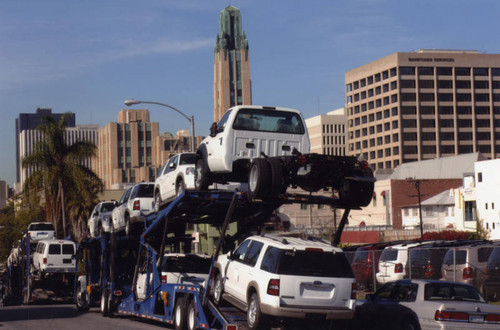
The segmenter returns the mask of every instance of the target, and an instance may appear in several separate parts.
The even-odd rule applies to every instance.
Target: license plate
[[[469,314],[469,322],[474,323],[483,323],[484,321],[484,316],[482,315]]]

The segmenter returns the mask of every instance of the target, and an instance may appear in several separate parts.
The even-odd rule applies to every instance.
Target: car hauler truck
[[[185,191],[164,209],[147,219],[149,224],[140,238],[137,260],[133,273],[125,275],[130,280],[127,285],[122,285],[118,297],[113,290],[114,284],[111,280],[109,293],[104,304],[109,307],[108,314],[112,315],[116,313],[154,320],[172,325],[177,329],[237,329],[246,327],[246,314],[233,307],[219,307],[212,302],[211,293],[215,270],[214,265],[223,246],[228,223],[237,222],[238,232],[233,237],[243,237],[264,223],[274,211],[283,204],[299,203],[328,205],[345,209],[340,225],[342,229],[352,205],[343,205],[339,198],[296,194],[292,195],[284,194],[269,201],[251,199],[243,192],[213,191]],[[183,246],[190,249],[190,241],[185,239],[184,233],[187,224],[200,224],[206,223],[219,227],[220,238],[215,248],[208,278],[208,282],[205,286],[188,283],[168,283],[159,266],[163,264],[163,258],[167,253],[178,252]],[[339,233],[331,244],[336,245],[340,239]]]

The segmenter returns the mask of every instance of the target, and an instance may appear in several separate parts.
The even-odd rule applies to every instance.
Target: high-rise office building
[[[162,165],[157,152],[158,146],[159,126],[158,122],[149,122],[149,110],[121,110],[118,115],[118,122],[111,122],[99,129],[99,133],[98,156],[94,159],[93,168],[96,173],[103,181],[105,189],[112,189],[116,184],[129,183],[133,183],[143,181],[154,181],[157,169]]]
[[[98,143],[98,125],[79,125],[72,127],[67,127],[65,131],[65,140],[66,144],[71,145],[78,141],[88,141],[94,143],[97,147]],[[43,140],[43,133],[37,129],[24,129],[18,134],[19,144],[20,144],[18,161],[21,163],[22,159],[34,150],[35,144]],[[25,181],[31,174],[34,170],[34,168],[20,168],[20,179],[19,184],[15,189],[20,191]],[[82,164],[90,169],[92,165],[92,160],[89,158]]]
[[[244,31],[242,31],[241,16],[239,9],[232,6],[228,6],[220,13],[220,31],[216,38],[214,53],[214,121],[219,121],[227,109],[235,105],[248,104],[252,104],[248,41]]]
[[[475,51],[419,50],[411,53],[395,53],[345,73],[348,146],[347,153],[351,155],[363,155],[374,168],[393,168],[402,163],[474,152],[480,152],[488,158],[500,157],[500,54],[482,54]]]
[[[345,125],[346,119],[344,107],[336,110],[331,111],[326,114],[305,119],[306,124],[309,135],[310,145],[310,152],[314,153],[330,155],[344,156],[346,153],[346,138]]]
[[[16,148],[16,182],[21,184],[24,180],[21,179],[23,171],[21,164],[22,155],[23,157],[28,149],[30,152],[33,145],[21,144],[20,140],[21,132],[25,130],[33,130],[43,123],[42,118],[45,116],[49,116],[59,120],[65,113],[52,113],[52,108],[37,108],[35,113],[20,113],[18,119],[17,117],[15,122]],[[67,119],[67,127],[75,127],[75,113],[70,113]],[[37,141],[28,139],[23,142],[26,143],[33,143]]]

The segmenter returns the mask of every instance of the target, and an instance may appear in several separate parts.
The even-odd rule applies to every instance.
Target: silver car
[[[355,329],[477,329],[491,329],[500,326],[500,310],[499,306],[488,304],[477,289],[467,284],[453,282],[433,280],[400,280],[385,284],[376,293],[367,295],[365,300],[358,301],[355,318]]]
[[[95,206],[87,223],[87,226],[89,230],[90,237],[92,238],[101,236],[104,232],[111,232],[111,218],[112,212],[116,205],[116,201],[107,201],[105,202],[100,202]]]

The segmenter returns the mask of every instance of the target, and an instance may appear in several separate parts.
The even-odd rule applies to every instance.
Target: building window
[[[419,67],[418,70],[418,74],[421,75],[433,75],[434,73],[433,67]]]
[[[391,90],[395,90],[397,87],[397,81],[393,81],[392,83],[391,81]]]
[[[458,76],[470,76],[470,68],[455,68],[455,75]]]
[[[395,134],[393,134],[392,137],[393,142],[398,142],[399,138],[397,133]]]
[[[438,67],[437,70],[437,74],[441,76],[448,76],[452,75],[452,68],[446,67]]]
[[[419,87],[422,88],[434,88],[434,81],[432,80],[419,80]]]
[[[381,79],[380,73],[378,73],[374,75],[376,83],[377,81],[378,83]]]
[[[389,75],[388,71],[383,71],[382,74],[384,80],[387,79],[388,79]]]
[[[300,209],[303,210],[307,210],[308,208],[308,204],[302,203],[300,205]]]
[[[476,205],[475,201],[466,201],[464,202],[465,216],[465,221],[476,221]]]
[[[407,75],[415,75],[415,67],[401,67],[400,66],[399,71],[400,76]]]
[[[487,81],[474,81],[474,88],[477,89],[488,89],[489,87],[489,82]]]
[[[368,82],[368,84],[373,84],[373,76],[371,76],[367,78]]]
[[[399,147],[393,147],[393,155],[399,155]],[[394,165],[397,166],[396,161]]]
[[[450,80],[439,80],[438,83],[438,88],[447,89],[452,88],[452,81]]]
[[[478,182],[482,182],[482,172],[478,172]]]
[[[420,93],[419,97],[420,99],[420,101],[434,101],[434,93]]]
[[[473,70],[474,76],[488,76],[488,68],[474,68]]]
[[[401,96],[401,101],[416,101],[416,94],[414,93],[402,93]]]
[[[455,82],[455,85],[457,89],[469,89],[471,88],[471,84],[469,80],[459,80]]]

